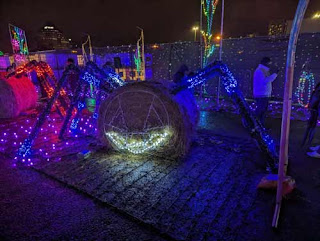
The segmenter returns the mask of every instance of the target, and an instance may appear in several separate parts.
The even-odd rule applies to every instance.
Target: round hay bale
[[[35,87],[30,79],[25,76],[17,77],[13,76],[8,79],[0,81],[0,118],[12,118],[18,116],[21,112],[29,109],[36,106],[36,104],[38,97]]]
[[[157,155],[175,158],[186,154],[190,146],[198,118],[198,110],[193,95],[188,91],[180,91],[177,96],[170,95],[170,86],[157,82],[140,82],[129,84],[116,90],[104,100],[99,109],[98,128],[99,138],[108,146],[120,151],[125,151],[136,154],[148,153],[152,153]]]

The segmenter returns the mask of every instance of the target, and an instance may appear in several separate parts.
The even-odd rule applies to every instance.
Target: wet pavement
[[[138,158],[121,154],[96,152],[90,158],[78,161],[73,155],[64,158],[60,161],[42,162],[32,168],[12,169],[8,159],[1,162],[0,175],[0,211],[1,215],[0,226],[1,236],[6,240],[156,240],[166,239],[187,240],[320,240],[320,193],[320,161],[305,157],[304,150],[298,148],[301,133],[304,129],[304,122],[294,122],[292,126],[290,174],[296,179],[298,186],[297,190],[285,199],[277,233],[271,229],[275,193],[257,190],[256,186],[265,173],[265,165],[264,158],[241,125],[240,118],[236,115],[220,112],[201,112],[198,135],[190,153],[183,159],[176,161],[146,156]],[[280,120],[268,120],[275,138],[279,138]]]

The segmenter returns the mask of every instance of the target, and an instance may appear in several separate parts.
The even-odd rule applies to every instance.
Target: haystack
[[[36,104],[38,97],[35,87],[32,82],[28,77],[24,76],[18,77],[13,76],[6,80],[0,80],[0,118],[12,118],[18,116],[20,113],[36,106]]]
[[[139,145],[143,145],[141,154],[148,153],[164,156],[171,158],[175,158],[186,154],[191,144],[198,118],[198,111],[195,100],[192,94],[187,90],[179,92],[176,96],[172,95],[169,85],[157,82],[139,82],[137,83],[129,84],[114,91],[101,105],[99,109],[98,130],[100,139],[110,148],[136,153],[140,153]],[[152,147],[150,143],[155,143]],[[139,150],[136,152],[131,150]]]

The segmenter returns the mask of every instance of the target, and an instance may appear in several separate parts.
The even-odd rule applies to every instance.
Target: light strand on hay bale
[[[184,92],[178,94],[182,95],[176,98],[170,94],[170,88],[163,83],[155,82],[139,82],[137,83],[129,84],[121,88],[115,90],[100,106],[98,121],[98,129],[100,138],[107,146],[120,151],[137,154],[150,154],[160,156],[168,156],[175,158],[186,154],[191,144],[191,140],[195,129],[196,117],[190,118],[191,113],[197,113],[197,107],[195,104],[187,105],[180,105],[181,100],[184,103],[187,98],[192,102],[193,95],[183,98]],[[196,108],[189,112],[188,108]]]
[[[132,135],[128,137],[128,134],[122,135],[118,133],[114,132],[107,132],[106,134],[110,140],[115,146],[117,150],[124,150],[134,154],[140,154],[145,153],[152,150],[155,150],[166,144],[171,136],[172,136],[172,132],[171,132],[169,127],[165,127],[164,129],[146,134],[147,133],[138,133],[138,138],[133,137]],[[142,135],[142,140],[141,138]]]

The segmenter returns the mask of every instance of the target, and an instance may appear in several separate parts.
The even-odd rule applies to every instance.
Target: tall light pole
[[[197,36],[197,32],[199,29],[200,28],[196,26],[191,29],[194,31],[194,40],[196,43]]]
[[[222,55],[223,35],[224,19],[224,0],[222,0],[221,17],[221,22],[220,35],[220,39],[216,39],[219,40],[220,40],[219,57],[219,61],[223,60],[222,59]],[[217,106],[219,109],[220,103],[220,76],[218,81],[217,96]]]

